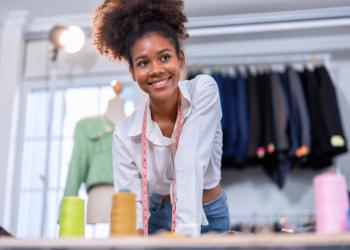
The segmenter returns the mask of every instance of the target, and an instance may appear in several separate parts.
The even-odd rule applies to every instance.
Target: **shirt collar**
[[[158,139],[154,138],[153,134],[154,126],[150,123],[152,123],[149,106],[148,97],[134,112],[132,124],[129,130],[128,136],[137,136],[141,135],[142,131],[142,126],[144,111],[147,105],[148,110],[147,127],[146,135],[147,139],[157,144]],[[189,80],[184,80],[179,82],[179,88],[181,96],[181,108],[183,113],[183,117],[181,122],[182,124],[191,112],[192,108],[192,103],[191,96],[189,88]]]

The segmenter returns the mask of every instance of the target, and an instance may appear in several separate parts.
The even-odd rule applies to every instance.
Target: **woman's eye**
[[[148,62],[149,61],[143,60],[141,62],[140,60],[137,64],[138,67],[143,67],[147,66]]]
[[[167,61],[170,57],[170,55],[166,54],[161,56],[161,61]]]

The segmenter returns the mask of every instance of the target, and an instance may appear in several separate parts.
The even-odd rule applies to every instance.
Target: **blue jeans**
[[[223,191],[221,194],[213,200],[203,204],[204,211],[206,215],[209,225],[201,226],[201,233],[216,232],[222,233],[230,230],[230,226],[229,213],[227,203],[226,195]],[[171,218],[172,208],[171,203],[162,199],[160,195],[152,193],[150,197],[149,207],[150,215],[148,226],[148,230],[150,235],[161,229],[169,231],[171,230]]]

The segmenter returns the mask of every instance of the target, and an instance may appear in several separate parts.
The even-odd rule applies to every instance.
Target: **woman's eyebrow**
[[[168,48],[165,48],[160,50],[156,53],[161,54],[167,51],[172,51]]]

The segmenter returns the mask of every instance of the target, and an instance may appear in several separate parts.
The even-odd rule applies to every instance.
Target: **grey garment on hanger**
[[[301,81],[298,74],[295,70],[290,67],[286,67],[286,72],[289,82],[289,87],[291,92],[292,106],[291,108],[293,109],[295,115],[296,123],[298,127],[299,147],[306,146],[310,151],[311,143],[311,134],[310,119],[302,86]]]
[[[288,113],[289,115],[288,107],[287,98],[282,85],[280,78],[276,72],[272,72],[270,78],[271,83],[272,105],[273,113],[274,115],[273,124],[275,135],[275,143],[276,151],[280,152],[283,151],[287,151],[289,147],[288,134]]]

